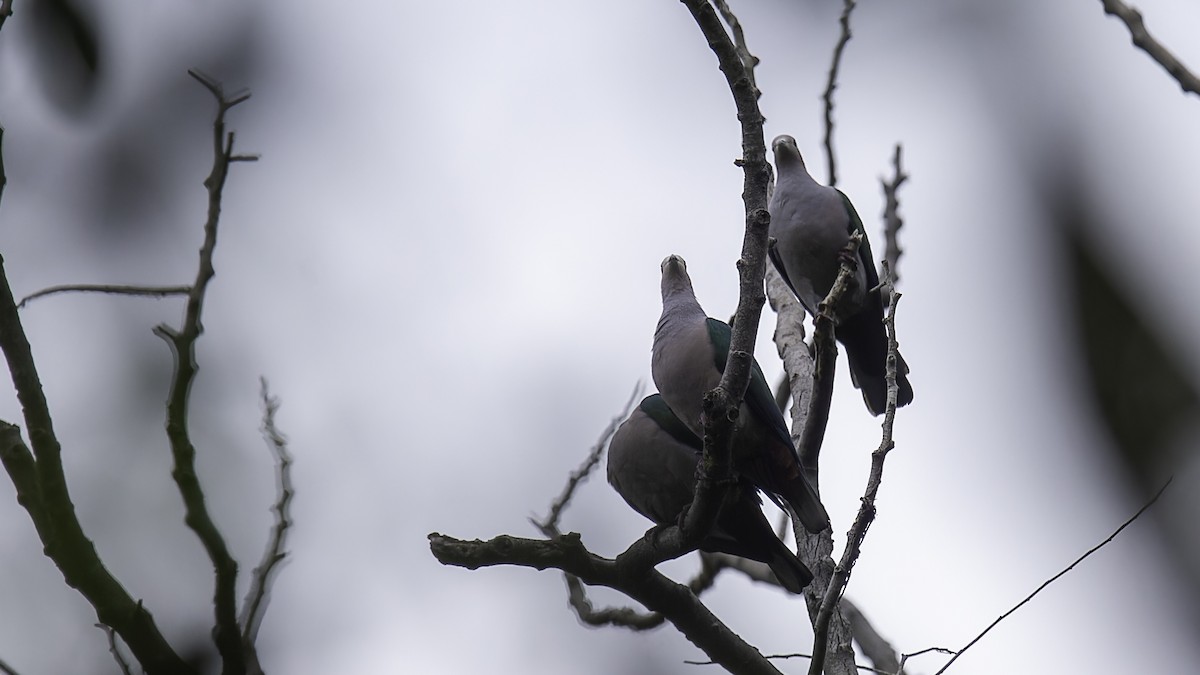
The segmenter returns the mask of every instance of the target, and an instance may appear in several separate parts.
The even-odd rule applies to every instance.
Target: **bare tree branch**
[[[743,64],[746,75],[754,92],[756,99],[761,97],[761,90],[757,87],[755,77],[755,68],[761,61],[750,52],[746,42],[744,32],[738,19],[724,0],[713,0],[715,6],[724,21],[728,25],[737,53]]]
[[[819,305],[817,315],[813,318],[814,332],[812,343],[814,370],[807,417],[797,448],[801,465],[811,483],[817,486],[819,456],[828,420],[833,390],[837,351],[834,332],[844,299],[849,297],[849,293],[856,271],[854,265],[858,258],[857,252],[862,242],[862,234],[855,232],[841,252],[842,264],[828,295]]]
[[[856,665],[857,670],[885,675],[903,675],[903,668],[891,644],[878,633],[872,625],[853,603],[843,597],[841,603],[841,610],[853,627],[855,641],[872,662],[872,666]],[[716,563],[742,572],[755,581],[776,585],[779,584],[767,565],[726,554],[703,554],[716,558]],[[794,653],[765,655],[766,659],[813,658],[811,654]],[[684,661],[693,665],[709,665],[713,662]]]
[[[1142,15],[1139,11],[1125,4],[1120,0],[1101,0],[1105,13],[1119,18],[1126,26],[1130,32],[1133,44],[1145,52],[1161,66],[1178,82],[1184,92],[1200,95],[1200,79],[1190,71],[1172,54],[1147,31]]]
[[[18,309],[22,309],[32,300],[56,294],[72,292],[93,292],[106,294],[139,296],[160,298],[173,295],[188,295],[192,289],[187,286],[142,286],[120,285],[90,284],[71,284],[50,287],[36,292],[24,297],[17,305]]]
[[[847,542],[822,601],[814,626],[813,660],[810,666],[809,675],[819,675],[823,666],[830,622],[847,584],[853,568],[859,556],[866,533],[875,516],[875,499],[881,483],[886,456],[894,446],[893,429],[898,394],[897,373],[898,345],[895,334],[895,310],[901,295],[892,289],[891,300],[885,321],[888,335],[888,351],[886,363],[887,401],[884,417],[881,443],[873,453],[867,486],[855,519],[847,536]]]
[[[813,392],[816,387],[814,379],[814,356],[804,339],[803,320],[805,312],[777,271],[770,267],[767,274],[767,292],[777,318],[774,340],[788,378],[795,402],[791,409],[793,438],[798,440],[811,423]],[[830,530],[813,535],[792,522],[800,560],[814,573],[814,581],[803,591],[810,619],[815,622],[821,602],[832,577],[834,565],[832,559],[833,544]],[[836,645],[826,659],[826,670],[831,675],[848,675],[856,671],[850,626],[836,610],[829,631],[829,640]],[[819,490],[819,483],[814,474],[810,483]],[[822,387],[832,387],[832,380],[828,380]]]
[[[896,675],[886,671],[869,666],[854,664],[855,670],[871,673],[876,673],[880,675]],[[803,658],[812,659],[811,655],[800,653],[793,654],[771,655],[766,656],[769,659],[798,658]]]
[[[1173,477],[1168,479],[1156,493],[1134,514],[1117,528],[1109,537],[1090,549],[1061,571],[1044,582],[1036,589],[1022,600],[995,620],[965,646],[956,652],[934,675],[942,675],[962,654],[979,641],[998,624],[1030,601],[1038,594],[1052,583],[1071,571],[1084,560],[1114,540],[1122,531],[1136,520],[1158,500],[1172,482]]]
[[[834,92],[837,87],[837,78],[841,59],[846,45],[851,38],[850,21],[850,15],[856,5],[855,0],[844,0],[844,8],[839,20],[841,31],[839,39],[835,46],[828,76],[826,88],[823,95],[825,128],[824,144],[826,152],[829,175],[828,185],[834,187],[837,183],[837,176],[833,143],[833,134],[834,128],[833,113],[834,103],[833,98]]]
[[[12,0],[0,0],[0,29],[8,17],[12,15]],[[0,179],[0,191],[2,191],[3,181]],[[1,171],[0,175],[2,175]]]
[[[223,191],[231,161],[236,161],[233,151],[234,133],[225,131],[225,115],[233,107],[249,98],[249,92],[227,97],[216,80],[190,69],[189,74],[209,90],[217,101],[218,109],[213,126],[213,165],[205,184],[209,199],[204,241],[200,250],[198,272],[188,294],[183,325],[179,331],[162,324],[153,331],[169,343],[174,357],[175,369],[167,400],[166,429],[174,460],[173,476],[185,505],[185,523],[196,533],[212,562],[215,572],[214,611],[215,615],[214,640],[227,675],[239,675],[245,671],[245,655],[237,618],[236,589],[237,564],[230,554],[220,532],[208,513],[203,492],[195,470],[195,450],[188,428],[188,395],[197,370],[194,346],[202,331],[201,316],[207,286],[215,274],[213,263]]]
[[[795,398],[792,410],[792,430],[803,429],[806,424],[811,393],[813,365],[812,355],[806,342],[806,335],[803,323],[805,311],[773,265],[766,269],[766,289],[771,308],[776,312],[777,318],[773,339],[784,366],[784,377],[787,381],[789,395]],[[777,395],[784,388],[782,384],[777,390]],[[787,409],[785,401],[780,410]]]
[[[715,521],[719,506],[732,477],[731,462],[732,424],[749,382],[756,330],[765,298],[762,286],[765,269],[767,234],[769,215],[766,208],[766,194],[769,175],[762,129],[763,119],[743,61],[712,6],[705,0],[683,0],[716,56],[732,93],[741,124],[743,156],[741,164],[745,175],[743,195],[746,219],[742,253],[737,265],[739,272],[739,302],[736,310],[728,359],[720,382],[715,389],[705,394],[703,403],[704,447],[694,498],[681,527],[671,526],[656,532],[656,545],[631,547],[617,559],[638,569],[646,569],[667,559],[694,550]]]
[[[140,601],[135,601],[105,567],[92,543],[82,530],[69,494],[63,469],[60,446],[26,335],[21,324],[14,298],[0,258],[0,342],[23,412],[33,452],[26,446],[17,427],[0,421],[0,457],[17,491],[19,504],[27,510],[43,544],[44,553],[54,561],[69,586],[78,590],[94,608],[99,621],[117,631],[146,670],[151,673],[190,673],[194,671],[171,648]]]
[[[840,604],[840,609],[850,624],[856,642],[866,657],[871,660],[874,671],[890,675],[904,675],[904,671],[894,647],[880,634],[855,604],[847,598],[843,597]]]
[[[904,224],[902,219],[899,215],[899,205],[897,194],[900,187],[910,176],[902,170],[902,146],[898,142],[895,147],[893,158],[893,176],[890,182],[881,179],[882,188],[885,196],[884,221],[884,231],[886,244],[884,260],[887,264],[891,274],[891,281],[894,286],[899,281],[898,264],[902,251],[898,243],[898,233]],[[885,304],[890,301],[890,297],[886,295],[883,299]],[[887,277],[881,273],[880,278]]]
[[[733,97],[741,125],[744,181],[745,232],[741,256],[737,264],[739,272],[739,297],[727,363],[718,387],[704,396],[704,448],[701,474],[698,478],[694,501],[685,518],[684,528],[707,531],[715,520],[720,501],[731,476],[732,422],[749,383],[757,326],[765,298],[762,287],[765,270],[767,234],[769,219],[766,196],[769,177],[763,135],[763,118],[757,104],[757,93],[741,53],[726,32],[712,6],[704,0],[683,0],[717,58]]]
[[[189,673],[194,672],[173,650],[159,631],[152,617],[139,600],[135,601],[106,568],[78,521],[68,490],[62,464],[61,447],[53,428],[52,419],[32,354],[4,268],[0,257],[0,342],[23,412],[33,452],[26,446],[16,426],[0,420],[0,458],[17,491],[19,504],[28,512],[42,542],[45,555],[52,559],[70,586],[78,590],[92,605],[100,622],[119,633],[146,671],[152,673]],[[0,6],[0,25],[11,13],[11,0],[5,0]],[[0,196],[7,182],[0,151]],[[4,133],[0,128],[0,143]]]
[[[277,487],[277,499],[272,509],[274,513],[274,523],[265,549],[259,565],[254,569],[239,621],[242,627],[242,638],[247,652],[255,655],[253,660],[257,662],[256,647],[257,635],[266,611],[272,584],[282,563],[288,554],[285,548],[288,531],[292,524],[290,505],[295,492],[291,477],[292,457],[287,445],[287,438],[279,431],[275,420],[280,404],[279,399],[270,395],[268,383],[265,377],[260,379],[260,394],[263,406],[263,420],[261,431],[275,459]]]
[[[554,568],[570,573],[589,585],[598,585],[617,589],[670,620],[685,636],[717,663],[733,673],[778,675],[778,670],[755,649],[730,630],[686,587],[677,584],[652,568],[640,574],[631,574],[619,557],[615,562],[587,552],[577,534],[572,533],[547,541],[500,536],[488,541],[462,541],[433,532],[429,537],[431,550],[440,563],[474,569],[496,565],[518,565],[542,570]]]
[[[2,660],[0,660],[0,673],[3,673],[5,675],[19,675],[19,673],[5,662]],[[0,19],[2,19],[1,15]]]
[[[553,501],[546,517],[541,521],[529,519],[546,537],[553,537],[561,534],[558,530],[558,523],[562,513],[568,505],[578,485],[589,476],[598,464],[610,439],[622,422],[628,418],[643,392],[643,384],[639,381],[635,386],[621,413],[614,417],[589,452],[583,463],[569,475],[567,483],[558,497]]]
[[[787,653],[783,654],[774,654],[764,655],[767,660],[784,660],[797,658],[808,659],[812,658],[812,654],[800,653]],[[876,673],[880,675],[896,675],[896,673],[869,666],[855,664],[856,669],[863,672]],[[714,661],[701,661],[683,660],[686,665],[717,665]]]
[[[704,396],[704,449],[693,502],[681,525],[657,529],[635,542],[613,562],[592,555],[581,545],[578,535],[563,535],[545,543],[502,536],[487,542],[462,542],[436,533],[430,535],[431,550],[440,562],[472,568],[498,564],[524,565],[541,569],[555,567],[576,576],[585,583],[605,585],[623,591],[653,611],[660,612],[713,659],[736,673],[775,673],[779,672],[752,647],[723,625],[686,587],[677,585],[652,568],[655,564],[693,550],[712,526],[731,477],[730,458],[734,417],[749,383],[755,335],[764,298],[763,287],[769,219],[766,196],[769,174],[762,132],[763,120],[746,66],[712,6],[705,0],[683,0],[716,56],[731,90],[741,123],[746,223],[739,269],[739,301],[734,323],[729,356],[720,384]]]

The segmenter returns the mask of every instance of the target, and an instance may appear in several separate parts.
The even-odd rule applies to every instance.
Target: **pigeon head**
[[[686,263],[682,257],[676,254],[672,254],[663,259],[660,267],[665,275],[668,265],[678,266],[682,271],[686,273]]]
[[[785,166],[791,164],[797,164],[804,169],[804,162],[795,139],[789,135],[779,135],[772,142],[772,148],[774,155],[776,167]]]

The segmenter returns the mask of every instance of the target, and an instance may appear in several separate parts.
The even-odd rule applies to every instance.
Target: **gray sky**
[[[255,97],[229,116],[240,148],[263,161],[235,167],[228,188],[191,412],[211,506],[246,574],[259,559],[273,492],[270,459],[259,438],[258,375],[270,378],[297,461],[292,558],[279,580],[261,636],[265,664],[274,673],[689,672],[698,652],[669,626],[646,634],[583,628],[569,611],[558,574],[506,567],[471,572],[435,563],[424,536],[433,530],[460,538],[535,534],[526,517],[542,513],[639,379],[649,383],[649,347],[659,308],[659,261],[670,252],[686,257],[701,304],[716,318],[733,313],[742,220],[739,138],[732,100],[701,34],[679,2],[359,2],[327,7],[225,1],[144,6],[122,1],[97,14],[107,61],[101,86],[83,111],[63,111],[44,92],[20,2],[0,33],[0,113],[9,183],[0,206],[0,251],[18,294],[65,282],[179,283],[191,278],[202,224],[212,101],[184,73],[196,66]],[[1081,149],[1088,187],[1116,225],[1095,228],[1097,245],[1167,333],[1193,382],[1200,373],[1200,318],[1191,293],[1200,206],[1200,108],[1093,1],[860,3],[843,67],[836,108],[840,186],[855,202],[880,253],[881,187],[896,141],[906,148],[899,331],[917,400],[900,413],[875,521],[847,592],[900,651],[961,646],[1041,583],[1106,536],[1141,505],[1105,454],[1068,338],[1054,237],[1033,191],[1037,167],[1070,139]],[[112,569],[176,639],[208,632],[211,575],[202,550],[184,527],[160,423],[170,357],[150,327],[180,320],[181,302],[77,296],[37,302],[23,313],[62,440],[76,507]],[[1147,518],[1039,596],[966,653],[951,673],[1192,672],[1196,610],[1179,601],[1177,570],[1163,561],[1162,528]],[[0,481],[0,657],[25,674],[114,671],[90,611],[46,559],[8,481]],[[734,3],[756,56],[768,137],[793,134],[816,177],[825,177],[819,103],[841,3]],[[880,432],[840,367],[821,476],[840,552]],[[808,651],[812,637],[802,603],[727,574],[704,599],[734,630],[767,653]],[[587,483],[564,521],[596,553],[613,556],[647,528],[597,476]],[[1191,2],[1140,1],[1151,30],[1192,68],[1200,68],[1200,9]],[[1182,459],[1174,488],[1155,509],[1181,511],[1200,478]],[[780,373],[766,310],[756,356],[773,381]],[[20,421],[16,398],[0,388],[0,419]],[[682,580],[698,565],[690,557],[663,567]],[[946,657],[916,659],[911,672],[933,673]]]

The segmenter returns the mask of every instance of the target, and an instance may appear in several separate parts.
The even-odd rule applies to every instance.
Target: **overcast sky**
[[[38,58],[25,1],[0,31],[0,110],[8,183],[0,209],[0,253],[17,294],[68,282],[184,283],[192,278],[203,223],[213,101],[184,72],[194,66],[255,96],[229,115],[239,148],[263,159],[235,166],[228,186],[191,411],[209,503],[247,577],[262,551],[274,489],[270,457],[259,438],[258,376],[269,377],[296,460],[292,559],[282,572],[260,637],[268,673],[533,673],[694,672],[698,651],[669,626],[644,634],[582,627],[568,608],[560,575],[520,568],[468,571],[437,564],[424,537],[433,530],[464,539],[536,534],[526,518],[543,512],[638,381],[649,383],[650,342],[660,309],[659,261],[672,252],[685,257],[701,304],[716,318],[733,313],[742,222],[740,140],[732,99],[700,32],[680,2],[359,2],[330,6],[277,2],[84,3],[100,37],[101,75],[91,93],[65,97]],[[838,174],[880,251],[881,187],[895,142],[905,146],[899,334],[916,398],[898,417],[878,511],[847,593],[900,651],[962,647],[990,622],[1113,530],[1142,505],[1104,449],[1110,442],[1092,414],[1064,313],[1059,247],[1036,191],[1060,153],[1075,152],[1089,193],[1109,217],[1088,234],[1168,338],[1187,378],[1200,376],[1200,326],[1192,270],[1200,250],[1200,97],[1186,95],[1095,2],[975,2],[859,3],[836,97]],[[110,567],[175,640],[208,640],[211,567],[183,522],[160,418],[172,364],[152,326],[181,320],[181,301],[76,296],[45,299],[22,311],[61,438],[75,506]],[[963,656],[950,673],[1194,672],[1198,618],[1162,545],[1170,531],[1146,518],[1040,595]],[[0,657],[24,674],[115,672],[89,606],[60,580],[7,480],[0,481]],[[815,177],[825,180],[820,98],[836,33],[840,2],[733,2],[757,57],[767,139],[793,134]],[[840,364],[822,470],[822,490],[840,552],[880,432]],[[703,599],[730,627],[766,653],[809,651],[812,636],[802,602],[726,573]],[[602,556],[620,552],[648,526],[597,475],[585,484],[562,524]],[[1141,0],[1150,29],[1186,63],[1200,69],[1200,5],[1176,0]],[[1194,442],[1181,454],[1175,486],[1155,509],[1184,513],[1199,484]],[[781,372],[765,310],[756,355],[773,382]],[[9,387],[0,388],[0,419],[20,423],[20,408]],[[683,580],[699,565],[693,556],[662,568]],[[946,656],[916,658],[910,672],[934,673]]]

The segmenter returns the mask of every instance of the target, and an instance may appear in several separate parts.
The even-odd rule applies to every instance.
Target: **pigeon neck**
[[[790,162],[785,162],[780,164],[780,172],[779,183],[789,182],[805,184],[816,184],[816,182],[807,171],[803,160],[797,157]]]
[[[808,172],[802,156],[796,152],[789,152],[782,149],[775,152],[775,158],[779,182],[790,182],[816,183]]]
[[[705,317],[704,313],[695,297],[690,280],[686,274],[674,274],[668,273],[663,275],[662,282],[662,310],[658,330],[670,330],[669,326],[686,324],[694,320],[698,317]]]
[[[661,283],[661,289],[664,303],[669,296],[684,295],[688,295],[694,297],[694,292],[690,280],[687,276],[676,274],[668,273],[663,275]]]

